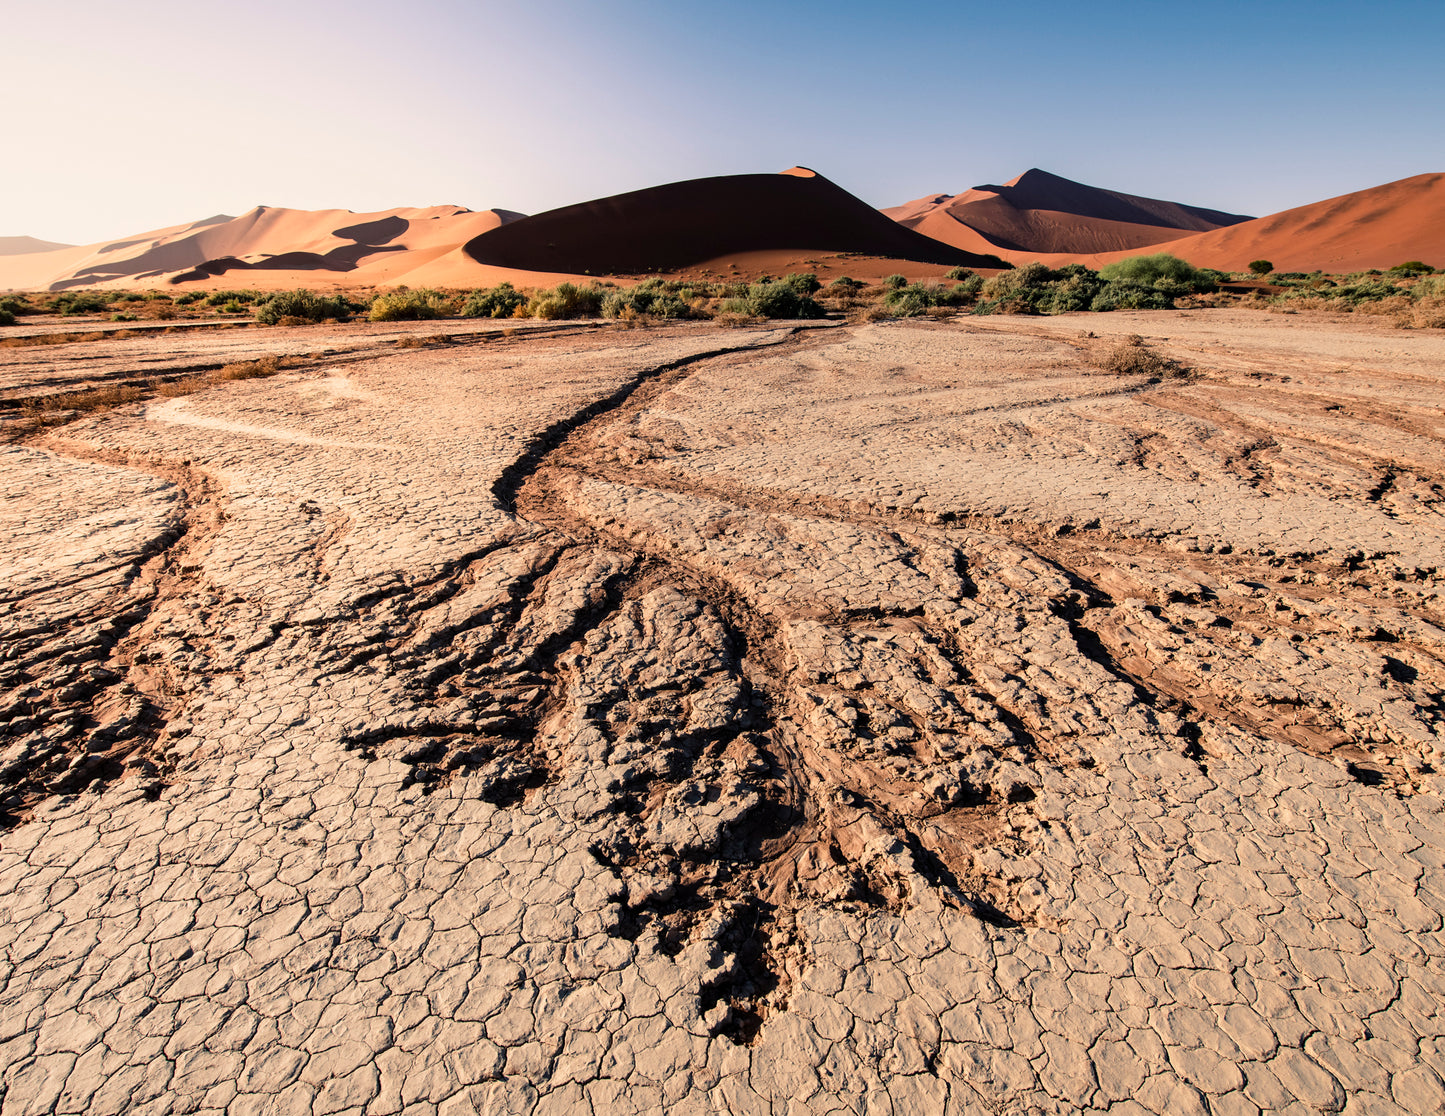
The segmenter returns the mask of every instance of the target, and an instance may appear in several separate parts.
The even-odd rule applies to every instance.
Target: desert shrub
[[[885,277],[882,281],[882,286],[887,289],[892,290],[901,288],[907,285],[907,280],[903,275],[895,273]]]
[[[443,316],[450,311],[450,302],[446,296],[437,291],[424,288],[415,290],[401,288],[378,296],[372,301],[368,316],[369,321],[378,322],[409,320],[432,320]]]
[[[513,287],[509,282],[502,282],[497,287],[473,290],[464,301],[460,311],[461,316],[472,318],[506,318],[514,316],[528,301],[527,296]]]
[[[806,285],[790,282],[794,277],[790,276],[782,280],[768,281],[752,284],[745,300],[747,308],[744,312],[752,316],[777,319],[810,319],[823,317],[824,313],[822,306],[810,297],[810,293],[800,293],[800,286]]]
[[[52,311],[67,316],[101,312],[107,310],[111,301],[109,297],[93,292],[78,292],[74,294],[63,294],[54,299],[51,304]]]
[[[904,287],[891,289],[884,295],[883,306],[888,312],[897,317],[912,317],[922,315],[933,309],[962,306],[968,302],[974,293],[966,290],[967,284],[961,283],[948,287],[938,283],[915,283]]]
[[[323,297],[308,289],[297,289],[290,291],[276,292],[266,297],[257,310],[255,318],[258,324],[270,326],[279,324],[286,320],[305,322],[318,322],[328,320],[347,321],[354,307],[342,296]]]
[[[1177,371],[1174,365],[1146,346],[1142,337],[1138,335],[1129,335],[1116,345],[1102,352],[1098,359],[1099,366],[1108,371],[1125,375],[1137,374],[1160,376]]]
[[[0,296],[0,310],[15,317],[31,314],[38,313],[39,309],[31,303],[26,295],[22,294]]]
[[[945,273],[944,279],[958,281],[965,281],[977,277],[975,272],[968,268],[962,267],[954,267]]]
[[[783,277],[782,282],[788,285],[802,297],[809,297],[818,291],[822,286],[814,273],[791,273]]]
[[[138,320],[137,315],[127,312],[118,312],[111,315],[110,320],[116,322],[133,322]]]
[[[186,292],[175,298],[175,304],[181,306],[188,306],[202,300],[203,295],[199,292],[192,291]]]
[[[1093,297],[1088,307],[1091,311],[1102,312],[1126,309],[1167,309],[1173,305],[1173,297],[1155,287],[1117,281],[1104,284]]]
[[[525,315],[546,320],[552,320],[596,317],[600,315],[603,300],[608,292],[596,284],[581,287],[565,281],[554,288],[537,292],[529,300],[525,308]]]
[[[1432,273],[1435,269],[1431,266],[1418,260],[1413,260],[1398,264],[1389,269],[1391,274],[1419,275]]]
[[[978,293],[982,300],[975,308],[975,313],[1050,314],[1088,308],[1099,283],[1096,273],[1078,264],[1054,271],[1038,261],[997,275],[983,282]]]
[[[240,314],[245,312],[245,309],[238,301],[232,300],[226,303],[219,308],[219,313],[232,314]]]
[[[669,319],[683,319],[705,316],[693,306],[695,300],[706,298],[712,287],[708,284],[694,285],[657,279],[650,279],[631,288],[610,291],[602,300],[601,312],[604,317],[624,320],[645,317]]]
[[[984,283],[983,278],[976,274],[971,274],[955,286],[954,290],[970,301],[978,296]]]
[[[0,308],[0,326],[6,326],[13,325],[16,320],[14,313],[7,309]]]
[[[1168,253],[1131,257],[1108,265],[1098,271],[1099,277],[1107,282],[1122,282],[1144,287],[1153,287],[1167,294],[1175,296],[1194,293],[1207,293],[1217,289],[1217,283],[1212,272],[1203,271]]]
[[[112,303],[116,302],[129,303],[144,302],[148,300],[148,295],[135,292],[121,292],[112,299]]]
[[[1411,293],[1415,298],[1420,299],[1435,297],[1445,297],[1445,275],[1432,275],[1420,279],[1411,289]]]
[[[862,289],[865,284],[850,277],[844,276],[832,281],[829,285],[829,292],[835,291],[845,293],[852,293]]]
[[[1271,261],[1264,259],[1257,259],[1248,263],[1248,270],[1253,274],[1257,276],[1267,275],[1274,270],[1274,266]]]
[[[205,296],[205,303],[210,306],[220,306],[233,301],[246,305],[267,300],[259,291],[251,290],[218,290]]]

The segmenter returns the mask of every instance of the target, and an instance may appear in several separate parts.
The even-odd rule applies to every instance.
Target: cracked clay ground
[[[5,494],[0,535],[0,1112],[31,1113],[779,1113],[1439,1113],[1445,1098],[1445,823],[1440,795],[1445,764],[1445,335],[1356,319],[1200,311],[861,325],[514,330],[468,325],[446,342],[402,326],[182,333],[0,351]],[[292,356],[277,374],[25,425],[47,394],[266,355]],[[1103,371],[1129,333],[1170,363],[1155,377]]]

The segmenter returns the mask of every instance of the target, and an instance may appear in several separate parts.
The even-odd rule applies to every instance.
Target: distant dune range
[[[47,252],[74,247],[71,245],[40,240],[29,236],[14,236],[12,237],[0,237],[0,256],[22,255]]]
[[[1172,252],[1196,265],[1242,271],[1252,259],[1268,259],[1281,271],[1309,272],[1316,270],[1340,272],[1390,267],[1417,258],[1438,267],[1445,266],[1445,173],[1428,173],[1299,207],[1244,223],[1158,244],[1150,250]],[[1094,267],[1134,253],[1116,252],[1080,260]]]
[[[958,195],[935,195],[881,211],[906,227],[966,250],[1036,256],[1040,254],[1086,254],[1141,248],[1179,238],[1183,234],[1209,231],[1250,221],[1249,217],[1086,186],[1036,168],[1002,185],[981,185]]]
[[[1410,258],[1445,266],[1445,173],[1424,174],[1259,218],[1103,190],[1034,169],[1003,185],[981,186],[957,195],[935,194],[879,212],[813,171],[797,168],[778,174],[751,174],[682,181],[528,216],[501,209],[474,211],[451,205],[367,213],[258,207],[239,217],[219,216],[89,246],[58,245],[24,236],[0,237],[0,289],[235,287],[484,286],[504,280],[538,287],[567,277],[692,272],[709,266],[734,275],[806,269],[877,279],[895,269],[915,277],[939,276],[949,266],[984,268],[1006,262],[1080,263],[1095,267],[1142,252],[1168,251],[1201,266],[1242,271],[1252,259],[1269,258],[1280,271],[1385,269]]]
[[[783,249],[852,253],[932,264],[998,268],[1002,262],[991,254],[966,250],[911,231],[809,169],[796,167],[779,174],[754,174],[703,178],[644,189],[548,211],[484,233],[464,246],[467,254],[482,264],[520,269],[593,274],[670,272],[741,253]]]
[[[270,288],[303,285],[352,285],[442,282],[451,274],[464,281],[477,281],[475,264],[460,254],[460,246],[483,232],[522,216],[505,210],[474,211],[454,206],[406,208],[362,215],[345,210],[304,211],[260,206],[238,217],[221,215],[116,241],[0,257],[0,288],[60,290],[83,287],[153,287],[169,284],[225,285]],[[426,271],[419,281],[412,273]]]

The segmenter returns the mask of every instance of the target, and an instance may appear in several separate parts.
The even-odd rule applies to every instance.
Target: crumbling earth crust
[[[930,322],[472,332],[398,350],[390,334],[289,334],[300,355],[273,375],[66,416],[31,429],[6,412],[0,772],[0,1111],[19,1113],[616,1113],[1435,1112],[1445,1103],[1445,819],[1439,798],[1445,754],[1444,338],[1427,331],[1218,311]],[[220,364],[252,341],[220,334],[5,351],[7,392],[16,399],[141,376],[146,368]],[[1157,353],[1168,374],[1110,372],[1107,351],[1122,343]]]

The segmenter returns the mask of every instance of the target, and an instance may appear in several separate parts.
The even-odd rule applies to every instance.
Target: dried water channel
[[[1428,1111],[1445,1098],[1435,1005],[1445,990],[1445,826],[1439,797],[1445,718],[1440,335],[1351,321],[1220,311],[796,327],[428,331],[226,331],[0,350],[8,399],[22,401],[274,357],[265,374],[64,413],[13,432],[6,447],[4,831],[0,831],[0,1095],[14,1112],[927,1111]],[[1107,372],[1130,334],[1169,374]]]

